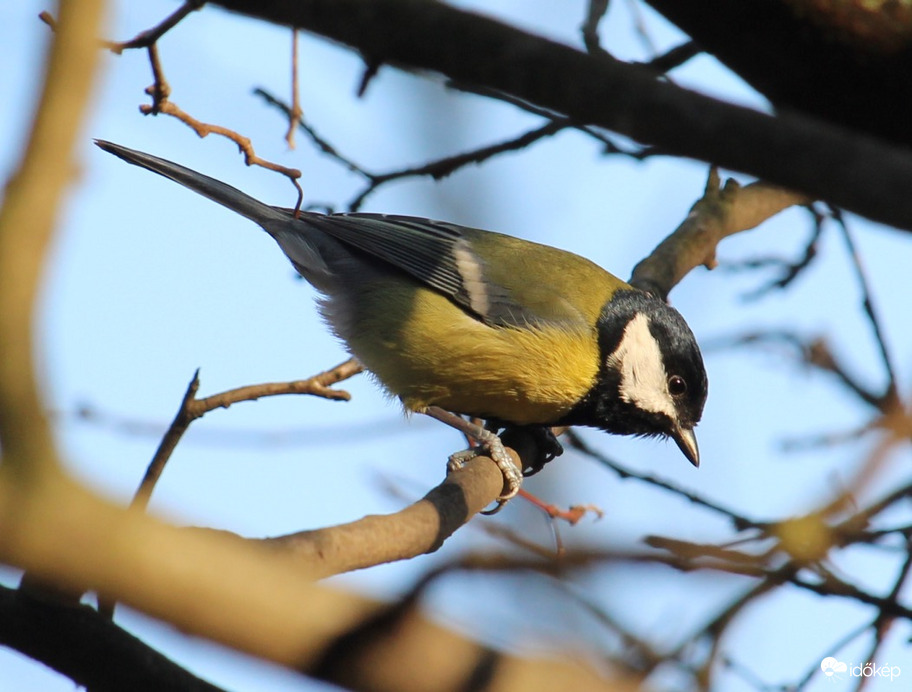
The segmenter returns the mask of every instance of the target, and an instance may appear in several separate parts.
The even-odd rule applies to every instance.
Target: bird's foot
[[[449,457],[447,468],[448,474],[463,467],[468,461],[486,453],[493,460],[503,475],[504,483],[504,491],[497,499],[497,506],[490,510],[480,512],[486,515],[493,515],[500,511],[507,502],[517,495],[521,487],[523,476],[519,469],[508,454],[500,438],[491,431],[483,431],[487,434],[479,438],[480,446],[455,453]]]

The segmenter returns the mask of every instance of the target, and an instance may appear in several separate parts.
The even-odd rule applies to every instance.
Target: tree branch
[[[810,202],[806,196],[761,182],[752,183],[743,187],[730,178],[721,188],[718,173],[712,169],[707,182],[704,196],[695,203],[683,222],[634,268],[630,281],[631,285],[665,299],[672,288],[690,271],[697,266],[703,265],[711,269],[716,266],[716,247],[721,240],[736,233],[754,228],[768,218],[793,205]]]
[[[656,79],[653,71],[641,66],[625,65],[603,55],[591,55],[514,28],[492,19],[423,0],[377,0],[367,3],[356,0],[219,0],[218,4],[235,11],[322,35],[358,50],[370,64],[385,63],[438,72],[462,83],[492,88],[552,110],[581,123],[597,125],[656,146],[669,154],[695,158],[747,173],[899,228],[912,229],[912,199],[907,190],[912,176],[912,156],[909,152],[813,118],[788,113],[772,116],[722,102]]]
[[[158,692],[165,689],[174,692],[221,692],[219,688],[193,675],[135,637],[85,605],[63,605],[42,601],[19,591],[0,587],[0,643],[18,651],[70,678],[73,682],[94,692],[125,690],[133,692]],[[105,661],[107,665],[99,665],[99,661]]]

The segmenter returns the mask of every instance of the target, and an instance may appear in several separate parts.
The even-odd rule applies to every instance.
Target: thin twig
[[[570,447],[594,459],[617,474],[621,479],[632,478],[648,484],[671,492],[690,501],[695,504],[723,515],[730,519],[737,530],[741,531],[752,528],[762,528],[766,525],[750,519],[731,509],[711,501],[650,474],[642,474],[625,467],[592,448],[572,429],[572,428],[565,433],[564,438]]]
[[[450,80],[446,82],[448,87],[459,91],[498,100],[535,115],[565,123],[567,128],[576,130],[596,140],[603,148],[603,155],[620,154],[639,160],[658,154],[658,150],[650,146],[639,146],[635,145],[630,149],[626,149],[614,142],[603,129],[576,121],[563,115],[511,95],[493,88],[463,83]]]
[[[199,9],[205,4],[205,0],[187,0],[178,9],[153,28],[141,32],[132,39],[122,42],[106,41],[105,46],[117,55],[128,49],[147,48],[153,45],[166,33],[191,13]]]
[[[788,330],[771,330],[763,332],[752,332],[704,343],[704,350],[710,351],[714,349],[761,345],[778,344],[789,346],[796,351],[801,362],[833,375],[850,391],[867,404],[882,412],[884,405],[884,401],[881,395],[871,391],[849,372],[847,367],[835,357],[827,341],[821,337],[815,338],[806,338]]]
[[[332,385],[362,372],[362,367],[355,359],[350,359],[330,369],[308,379],[283,383],[269,383],[238,388],[200,399],[196,399],[199,383],[199,369],[195,373],[182,398],[178,411],[160,443],[130,504],[131,509],[142,511],[146,508],[156,485],[168,461],[191,423],[216,408],[227,408],[231,405],[243,401],[254,401],[262,397],[290,394],[309,394],[333,400],[350,400],[350,395],[345,391],[331,389]],[[103,594],[99,594],[98,601],[99,614],[111,618],[117,604]]]
[[[297,121],[299,126],[322,152],[340,163],[348,170],[359,174],[368,181],[368,185],[348,203],[347,207],[351,212],[360,209],[367,197],[383,185],[392,181],[410,177],[429,177],[439,180],[470,164],[479,164],[502,153],[520,150],[542,139],[557,133],[567,126],[566,122],[550,121],[541,126],[516,137],[491,145],[485,146],[459,154],[445,157],[423,164],[382,173],[372,173],[349,158],[343,155],[299,115]],[[279,108],[289,117],[293,117],[293,111],[289,106],[259,87],[253,92],[262,97],[269,105]]]
[[[144,509],[147,505],[153,489],[167,462],[190,423],[216,408],[227,408],[233,404],[245,401],[254,401],[263,397],[293,394],[308,394],[332,400],[348,401],[351,397],[346,391],[333,389],[332,385],[349,378],[362,371],[361,365],[352,358],[330,369],[305,380],[245,386],[200,399],[195,398],[199,385],[198,370],[189,384],[175,418],[162,440],[131,503],[131,508]]]
[[[883,645],[888,633],[896,619],[894,615],[887,614],[881,608],[870,626],[873,630],[874,634],[872,645],[863,660],[873,662],[877,660],[878,654]],[[888,600],[894,603],[898,603],[898,599],[912,570],[912,536],[906,540],[906,556],[902,566],[887,597]],[[862,677],[857,688],[859,692],[864,688],[867,678]]]
[[[370,84],[377,75],[382,64],[381,62],[370,60],[365,60],[365,68],[356,92],[358,98],[363,98]]]
[[[681,65],[700,54],[702,50],[698,44],[692,40],[687,41],[642,64],[658,73],[664,74]]]
[[[295,147],[295,140],[296,124],[300,120],[302,113],[300,102],[299,69],[299,48],[298,33],[297,29],[292,28],[291,84],[292,102],[289,114],[288,122],[288,126],[285,137],[288,147],[293,150]]]
[[[340,435],[347,435],[360,440],[386,438],[406,430],[395,425],[397,417],[389,415],[357,423],[348,422],[336,424],[303,425],[277,429],[261,427],[240,428],[234,425],[220,427],[208,426],[204,429],[195,430],[192,438],[186,438],[183,443],[216,448],[249,448],[259,450],[300,446],[313,447],[328,444],[335,444]],[[72,408],[64,410],[57,409],[50,412],[54,421],[73,421],[121,436],[161,439],[170,422],[132,417],[113,412],[87,402],[83,402]]]
[[[593,616],[598,623],[616,635],[620,640],[624,649],[623,655],[618,657],[627,666],[636,671],[649,674],[658,666],[667,662],[672,655],[657,652],[648,642],[630,631],[616,618],[582,589],[575,588],[573,584],[563,581],[556,581],[555,586],[564,594],[575,601],[586,612]]]
[[[881,325],[874,306],[870,284],[859,253],[847,224],[840,210],[832,208],[832,216],[839,225],[863,295],[863,307],[873,330],[888,380],[886,390],[883,396],[885,404],[895,408],[899,406],[899,400],[896,373]]]
[[[349,202],[348,208],[353,211],[357,211],[368,196],[377,190],[380,185],[407,177],[426,176],[439,180],[470,164],[479,164],[502,153],[524,149],[533,143],[563,130],[565,125],[551,121],[543,125],[514,138],[459,154],[442,158],[428,163],[372,176],[371,184]]]
[[[760,298],[775,290],[784,289],[791,285],[811,264],[816,257],[822,232],[824,228],[824,217],[809,206],[814,221],[811,236],[807,242],[800,256],[794,260],[787,259],[780,257],[758,257],[735,262],[720,262],[719,268],[731,272],[769,267],[779,268],[779,276],[766,284],[751,291],[743,296],[744,301],[752,301]]]
[[[581,32],[587,51],[591,54],[604,54],[608,54],[600,44],[598,32],[598,25],[606,13],[609,5],[609,0],[589,0],[587,7],[586,17],[581,27]]]
[[[351,159],[345,156],[317,132],[314,127],[305,120],[301,112],[295,120],[295,124],[304,131],[319,150],[345,167],[349,171],[357,174],[368,180],[372,179],[372,174]],[[253,94],[263,99],[267,104],[279,109],[289,118],[293,117],[293,109],[262,88],[257,87],[253,90]]]
[[[157,40],[192,12],[201,8],[207,0],[186,0],[182,6],[153,28],[141,32],[128,41],[102,41],[102,45],[118,55],[128,49],[147,48],[153,76],[153,84],[146,88],[145,92],[152,97],[152,103],[140,105],[140,112],[146,115],[166,114],[176,118],[190,127],[202,138],[210,134],[216,134],[232,140],[244,155],[246,166],[257,166],[280,173],[290,180],[297,192],[297,200],[294,208],[296,215],[303,202],[303,191],[298,181],[302,175],[301,171],[268,161],[256,155],[251,140],[228,128],[199,121],[185,112],[170,100],[171,89],[164,75],[158,51]],[[297,41],[293,40],[293,102],[292,113],[300,111],[297,87]],[[56,31],[57,23],[53,16],[43,11],[38,17]],[[293,135],[289,141],[289,146],[293,149]],[[293,37],[298,32],[293,29]],[[290,123],[289,131],[293,130]]]
[[[141,32],[132,39],[125,41],[100,40],[101,46],[119,55],[125,50],[132,49],[147,48],[154,44],[166,33],[191,13],[199,9],[204,5],[206,0],[186,0],[180,7],[154,27]],[[56,19],[48,11],[43,11],[38,15],[40,19],[50,27],[53,31],[57,31],[58,25]]]
[[[633,22],[635,33],[640,39],[643,45],[648,52],[652,54],[656,53],[656,47],[647,27],[639,3],[634,0],[626,0]]]
[[[815,658],[815,662],[799,680],[793,685],[786,688],[787,689],[801,690],[808,685],[815,675],[821,673],[820,661],[829,656],[834,656],[845,647],[865,632],[870,627],[870,623],[864,622],[861,626],[854,628],[848,632],[826,650],[819,658]]]
[[[255,152],[251,140],[235,131],[225,127],[200,121],[186,113],[170,100],[171,89],[164,75],[157,44],[148,45],[148,52],[153,78],[153,84],[146,88],[145,92],[152,98],[152,103],[140,105],[140,112],[145,115],[165,114],[176,118],[194,130],[199,137],[203,138],[210,134],[222,136],[234,142],[243,155],[247,166],[257,166],[280,173],[289,179],[297,191],[297,200],[295,209],[299,209],[303,199],[303,191],[298,181],[303,176],[299,169],[286,167],[259,157]]]

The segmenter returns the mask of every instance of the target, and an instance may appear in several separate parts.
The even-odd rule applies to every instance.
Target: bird
[[[221,181],[162,158],[103,140],[94,140],[100,148],[132,164],[153,171],[252,220],[274,239],[299,274],[319,291],[318,308],[329,327],[367,371],[410,412],[425,413],[463,431],[478,442],[499,467],[505,480],[497,510],[518,493],[524,475],[511,461],[500,438],[513,431],[530,431],[541,444],[542,459],[525,470],[527,476],[563,450],[550,433],[552,426],[586,426],[619,435],[671,438],[695,468],[701,461],[694,429],[700,420],[708,393],[708,380],[697,340],[681,314],[659,297],[633,287],[587,259],[568,251],[499,233],[417,217],[370,213],[321,213],[270,206]],[[458,468],[479,451],[467,450],[450,456],[448,470]],[[487,421],[482,427],[463,417]]]

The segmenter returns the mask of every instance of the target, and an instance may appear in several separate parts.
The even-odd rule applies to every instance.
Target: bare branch
[[[595,125],[652,145],[671,154],[700,159],[731,170],[737,170],[805,194],[810,199],[824,198],[843,208],[901,228],[912,228],[912,198],[908,194],[908,182],[912,177],[912,158],[908,151],[793,112],[778,113],[775,117],[713,99],[656,79],[652,70],[584,53],[496,21],[440,3],[428,3],[423,0],[378,0],[367,4],[356,0],[304,0],[294,3],[273,1],[219,0],[224,7],[285,25],[294,26],[351,46],[371,61],[439,72],[458,83],[494,89],[585,124]]]
[[[764,525],[725,507],[650,474],[641,474],[623,466],[587,445],[583,439],[572,429],[565,434],[565,439],[572,448],[591,457],[614,472],[622,479],[633,478],[640,481],[671,492],[686,499],[695,504],[725,516],[730,519],[735,528],[740,531],[751,528],[758,528]]]
[[[710,173],[703,197],[694,204],[684,221],[643,260],[634,269],[629,283],[664,299],[675,285],[696,266],[703,265],[710,269],[716,267],[716,247],[721,240],[729,236],[755,227],[768,218],[793,205],[810,202],[806,196],[761,182],[752,183],[743,187],[730,178],[723,187],[714,168]]]
[[[289,179],[297,191],[297,200],[295,209],[299,209],[303,200],[303,191],[298,181],[302,175],[299,169],[291,168],[263,159],[256,154],[251,140],[235,131],[225,127],[200,121],[188,114],[170,100],[171,89],[165,77],[158,50],[157,44],[152,43],[147,48],[154,81],[145,91],[152,99],[152,103],[141,105],[139,111],[145,115],[153,115],[164,114],[172,116],[190,127],[201,139],[212,133],[224,137],[234,142],[243,155],[247,166],[257,166],[280,173]]]
[[[34,598],[23,592],[0,587],[0,643],[18,651],[64,675],[80,686],[90,690],[130,690],[134,692],[157,692],[164,689],[175,692],[222,692],[219,688],[193,675],[126,631],[115,625],[87,606],[75,604],[62,605]]]
[[[192,12],[198,10],[204,5],[206,0],[185,0],[182,6],[154,27],[139,33],[132,39],[125,41],[118,41],[104,40],[100,41],[100,45],[114,53],[120,55],[125,50],[131,49],[148,48],[155,44],[160,38]],[[40,19],[54,31],[58,29],[58,22],[49,12],[43,11],[38,15]]]
[[[587,10],[586,17],[581,28],[581,32],[585,46],[589,53],[607,54],[600,44],[598,32],[598,26],[608,9],[609,0],[590,0],[587,4]]]
[[[156,26],[141,32],[132,39],[121,42],[110,41],[105,43],[106,47],[118,55],[129,49],[150,48],[164,35],[191,13],[199,9],[205,4],[205,0],[186,0],[181,6]]]
[[[514,138],[459,154],[445,157],[420,165],[407,167],[383,173],[372,173],[342,154],[326,140],[299,114],[296,121],[300,127],[320,150],[341,164],[350,171],[357,173],[367,179],[369,184],[346,205],[351,212],[359,210],[367,197],[388,182],[405,178],[426,176],[439,180],[470,164],[480,164],[502,153],[521,150],[540,140],[553,135],[570,125],[566,122],[554,120]],[[293,117],[293,109],[262,89],[258,88],[253,92],[262,97],[267,103],[280,109],[289,117]]]
[[[0,342],[4,354],[0,358],[0,440],[3,450],[3,463],[0,471],[10,475],[16,470],[16,482],[38,481],[42,472],[56,467],[56,455],[35,373],[34,355],[37,351],[33,334],[35,308],[45,264],[45,254],[52,240],[60,201],[76,170],[73,161],[74,142],[84,120],[99,57],[93,41],[101,21],[103,3],[96,0],[81,0],[62,5],[60,22],[51,47],[39,107],[20,163],[6,185],[0,216]]]
[[[296,124],[300,120],[302,113],[300,102],[300,89],[298,72],[299,68],[298,33],[297,29],[292,29],[291,82],[292,104],[289,111],[288,126],[285,137],[288,147],[293,150],[295,147],[295,140]]]
[[[351,397],[346,391],[333,389],[332,385],[350,378],[363,371],[361,365],[352,358],[330,369],[305,380],[245,386],[200,399],[195,398],[199,385],[198,370],[194,375],[183,397],[179,410],[159,446],[133,499],[131,506],[138,509],[145,509],[155,485],[174,450],[191,423],[216,408],[227,408],[233,404],[245,401],[254,401],[263,397],[294,394],[306,394],[339,401],[348,401]]]
[[[883,397],[886,407],[895,408],[900,406],[896,374],[882,328],[874,307],[869,282],[856,246],[844,218],[840,212],[834,209],[833,214],[842,232],[863,297],[863,306],[867,317],[871,325],[887,377],[887,386]]]
[[[812,207],[808,207],[812,214],[814,221],[811,235],[805,246],[804,250],[798,258],[794,260],[777,257],[764,256],[735,262],[720,263],[718,267],[732,272],[769,267],[779,268],[779,276],[765,285],[761,286],[744,296],[744,300],[755,300],[766,295],[771,291],[784,289],[790,286],[811,264],[817,256],[819,242],[825,225],[823,216],[817,213]]]
[[[687,41],[652,59],[643,65],[659,73],[664,74],[681,65],[700,54],[703,50],[693,41]]]
[[[850,391],[865,403],[884,413],[891,409],[882,395],[872,391],[861,383],[835,355],[826,339],[822,337],[807,338],[786,330],[777,331],[753,332],[725,339],[721,339],[707,345],[707,350],[723,347],[764,345],[784,345],[794,349],[802,363],[833,375]]]

